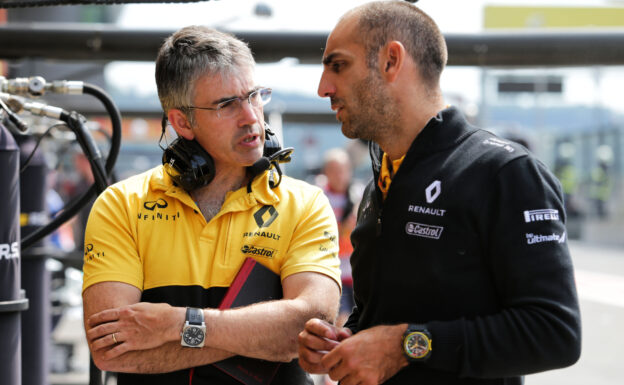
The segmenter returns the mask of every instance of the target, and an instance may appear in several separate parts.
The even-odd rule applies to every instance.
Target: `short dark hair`
[[[378,51],[388,42],[394,40],[400,41],[405,47],[408,53],[419,67],[421,78],[431,86],[437,85],[447,61],[447,49],[445,40],[434,20],[417,7],[405,1],[376,1],[359,6],[346,14],[343,18],[354,16],[357,20],[358,39],[365,48],[367,65],[373,69],[378,63]]]
[[[172,108],[179,108],[192,105],[196,81],[205,74],[228,74],[246,67],[252,68],[255,63],[249,47],[243,42],[232,35],[203,26],[189,26],[179,30],[167,38],[160,49],[156,61],[156,68],[155,75],[159,98],[165,114]],[[188,117],[192,120],[192,116]]]

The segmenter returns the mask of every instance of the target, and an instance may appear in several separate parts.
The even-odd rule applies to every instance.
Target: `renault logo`
[[[441,192],[441,182],[440,180],[436,180],[428,186],[425,191],[426,193],[426,202],[430,204],[434,202],[440,194]]]
[[[277,218],[278,214],[277,210],[272,206],[266,206],[266,205],[261,208],[254,214],[254,218],[257,224],[260,228],[265,227],[269,227],[274,221]]]

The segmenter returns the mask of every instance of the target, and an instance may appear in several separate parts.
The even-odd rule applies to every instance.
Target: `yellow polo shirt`
[[[150,290],[154,293],[149,299],[178,305],[182,303],[193,303],[197,306],[216,306],[215,300],[186,300],[190,292],[179,288],[193,287],[204,293],[211,288],[225,288],[229,286],[246,257],[252,257],[284,278],[299,272],[316,272],[332,277],[340,287],[337,227],[333,212],[322,190],[301,181],[285,176],[277,188],[271,189],[268,184],[269,172],[256,178],[248,194],[246,186],[227,194],[221,211],[208,222],[187,192],[174,184],[161,165],[144,173],[112,185],[99,196],[92,208],[86,229],[83,290],[96,283],[106,281],[120,281],[134,286],[145,292]]]

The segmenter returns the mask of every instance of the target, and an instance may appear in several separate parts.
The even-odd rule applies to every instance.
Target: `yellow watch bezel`
[[[403,349],[406,355],[412,359],[420,360],[428,356],[432,350],[432,341],[430,337],[426,333],[422,331],[412,331],[405,336],[403,340]],[[426,341],[426,349],[420,353],[414,352],[408,345],[413,336],[419,336]]]

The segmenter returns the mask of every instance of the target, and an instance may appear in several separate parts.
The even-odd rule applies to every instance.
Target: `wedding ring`
[[[115,344],[116,344],[119,342],[116,340],[115,333],[112,333],[112,338]]]

